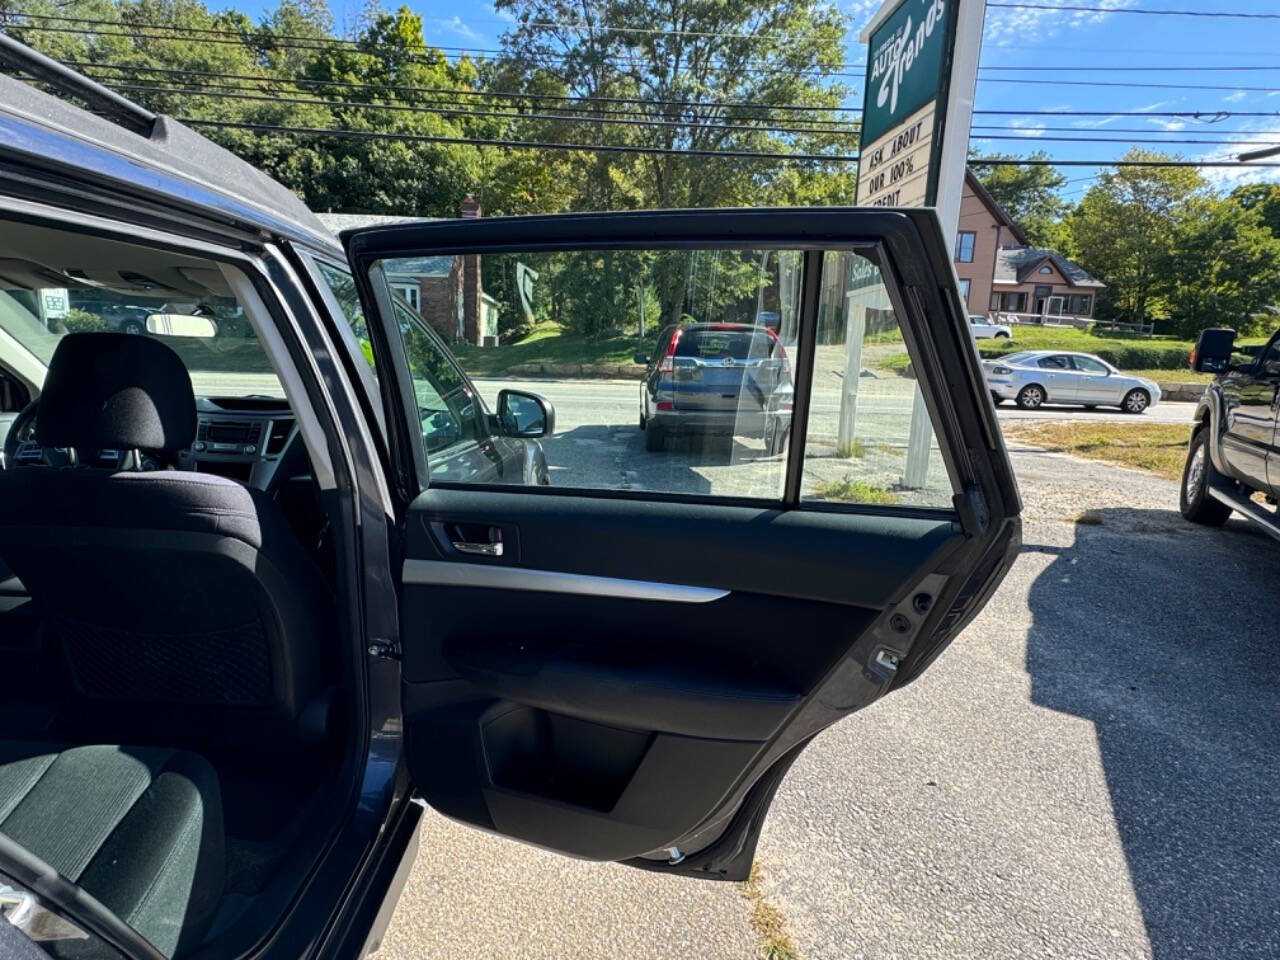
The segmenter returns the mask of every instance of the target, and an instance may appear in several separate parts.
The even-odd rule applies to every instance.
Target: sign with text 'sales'
[[[910,207],[937,205],[939,147],[944,128],[956,33],[956,11],[961,0],[903,0],[874,18],[868,37],[868,56],[861,135],[857,205]]]

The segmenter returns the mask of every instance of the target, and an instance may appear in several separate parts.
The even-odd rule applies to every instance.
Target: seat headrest
[[[50,361],[40,399],[35,436],[41,446],[97,450],[109,448],[137,449],[156,452],[174,452],[189,448],[196,437],[197,415],[190,377],[181,359],[171,348],[148,336],[109,332],[68,333],[60,340]]]

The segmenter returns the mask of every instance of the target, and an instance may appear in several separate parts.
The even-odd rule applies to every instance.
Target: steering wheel
[[[26,405],[12,422],[4,441],[4,448],[5,464],[10,468],[14,466],[15,458],[18,448],[23,441],[32,438],[27,434],[32,434],[40,400],[36,398]]]

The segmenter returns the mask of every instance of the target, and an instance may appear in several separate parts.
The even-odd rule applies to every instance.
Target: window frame
[[[978,369],[948,370],[953,363],[964,365],[968,358],[952,335],[971,342],[966,316],[958,316],[963,329],[951,332],[950,302],[943,302],[938,287],[950,258],[931,218],[857,210],[749,210],[691,214],[670,212],[532,217],[406,225],[402,228],[358,231],[344,237],[362,296],[377,308],[380,346],[374,352],[394,364],[396,384],[383,390],[384,401],[397,404],[395,451],[402,499],[405,505],[429,486],[525,496],[587,497],[640,503],[649,501],[761,508],[768,510],[855,513],[957,519],[967,526],[976,522],[968,498],[987,481],[978,473],[972,444],[985,449],[998,430],[980,408],[957,407],[942,399],[955,393],[944,385],[957,380],[982,392],[981,375]],[[680,493],[665,491],[551,486],[541,487],[477,483],[432,482],[421,441],[405,428],[403,412],[413,407],[403,353],[386,342],[385,318],[389,305],[383,263],[408,256],[557,252],[569,250],[769,250],[800,251],[805,254],[798,342],[790,351],[796,397],[783,498]],[[887,505],[801,499],[800,492],[813,371],[822,259],[829,252],[854,252],[877,266],[915,368],[925,372],[916,379],[952,492],[952,506]],[[932,329],[927,352],[918,337]],[[857,221],[852,231],[843,220],[852,216]],[[934,348],[947,341],[945,352]],[[1015,494],[1001,487],[1001,496]]]
[[[976,244],[976,231],[957,231],[956,245],[954,253],[954,261],[960,263],[974,263],[974,259]],[[964,257],[966,237],[968,240],[968,256]]]

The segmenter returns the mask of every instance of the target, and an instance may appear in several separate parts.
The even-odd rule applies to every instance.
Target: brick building
[[[424,318],[448,344],[463,342],[480,345],[497,345],[497,302],[483,291],[481,257],[474,255],[403,258],[386,262],[384,268],[390,288]],[[321,219],[334,231],[353,227],[427,219],[354,215],[322,214]],[[469,193],[460,206],[461,218],[481,217],[481,207]]]
[[[1034,247],[1023,231],[1001,207],[970,171],[966,171],[954,257],[956,271],[969,314],[1020,314],[1024,320],[1045,317],[1084,319],[1093,315],[1097,292],[1105,285],[1055,251]]]

